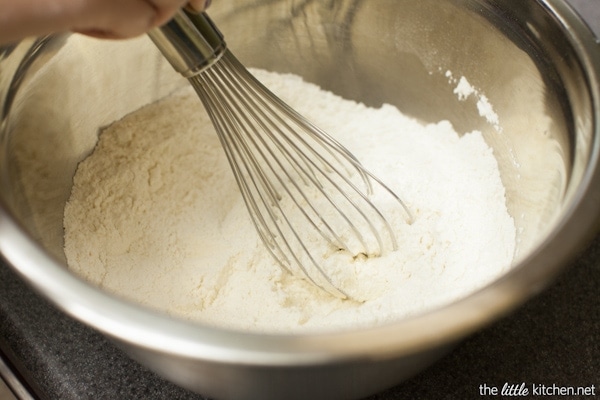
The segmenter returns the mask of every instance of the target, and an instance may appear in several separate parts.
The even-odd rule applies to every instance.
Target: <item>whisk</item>
[[[405,203],[380,180],[364,168],[352,154],[334,139],[291,108],[262,85],[228,50],[223,37],[206,13],[195,13],[181,9],[169,23],[150,32],[149,36],[174,68],[192,84],[209,115],[225,152],[256,230],[269,252],[283,268],[339,298],[353,298],[343,287],[343,279],[338,276],[339,261],[336,252],[354,258],[378,256],[398,248],[395,231],[384,212],[401,212],[405,221],[411,223],[413,218]],[[374,205],[373,196],[381,200],[382,206]]]

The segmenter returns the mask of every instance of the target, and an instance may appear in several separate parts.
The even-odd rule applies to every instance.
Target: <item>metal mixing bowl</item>
[[[64,312],[112,338],[133,357],[174,382],[211,397],[257,399],[358,398],[394,385],[434,362],[467,335],[507,313],[542,289],[594,232],[600,211],[600,50],[590,32],[568,6],[559,0],[343,0],[333,1],[264,0],[224,1],[214,3],[210,13],[225,35],[234,53],[249,66],[296,73],[342,96],[374,105],[389,103],[426,122],[449,119],[460,133],[480,129],[494,150],[507,191],[507,205],[519,231],[514,266],[505,276],[466,298],[426,314],[367,329],[320,334],[266,335],[224,330],[173,319],[107,294],[68,272],[62,249],[62,214],[77,163],[94,149],[99,128],[187,83],[169,68],[146,37],[123,42],[98,41],[74,35],[27,40],[0,49],[0,250],[17,272]],[[447,75],[449,70],[454,78],[464,76],[490,100],[503,128],[501,132],[479,115],[474,98],[459,102]]]

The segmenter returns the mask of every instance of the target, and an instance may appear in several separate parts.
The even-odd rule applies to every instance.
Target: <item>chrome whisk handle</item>
[[[177,72],[188,78],[196,75],[212,65],[222,56],[226,49],[226,44],[224,38],[206,13],[193,13],[182,9],[166,24],[158,28],[152,29],[148,34],[153,41]]]

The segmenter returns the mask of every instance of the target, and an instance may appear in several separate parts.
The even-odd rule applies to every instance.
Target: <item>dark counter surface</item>
[[[468,399],[491,397],[495,387],[499,392],[504,385],[525,385],[529,392],[524,398],[573,398],[566,396],[536,396],[532,391],[534,385],[553,388],[568,387],[587,388],[588,395],[577,398],[593,398],[600,395],[600,235],[598,235],[550,288],[507,317],[469,338],[442,360],[409,381],[369,398],[374,400],[421,399]],[[131,359],[104,337],[59,312],[28,288],[4,263],[0,265],[0,357],[10,361],[12,369],[20,374],[36,398],[67,400],[98,399],[204,399],[161,379]],[[600,0],[571,0],[596,27],[600,26]]]

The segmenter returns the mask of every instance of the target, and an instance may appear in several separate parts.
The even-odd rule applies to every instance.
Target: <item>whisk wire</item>
[[[235,116],[231,108],[222,106],[217,103],[223,100],[223,93],[212,90],[214,82],[204,79],[199,79],[205,84],[197,86],[200,97],[207,107],[211,107],[212,112],[209,113],[220,135],[235,176],[242,193],[248,209],[254,211],[250,213],[261,238],[273,256],[283,268],[289,270],[292,262],[300,267],[305,277],[314,284],[331,293],[343,298],[348,297],[345,292],[335,287],[301,240],[299,235],[283,211],[279,209],[279,216],[274,215],[273,208],[268,207],[267,203],[280,208],[276,201],[273,205],[272,195],[266,200],[258,186],[271,187],[264,175],[264,170],[259,167],[255,157],[249,149],[248,140],[257,145],[254,135],[238,135],[239,132],[247,132],[247,128]],[[313,279],[314,275],[307,270],[304,263],[298,258],[296,253],[277,223],[281,219],[285,220],[285,225],[289,228],[296,240],[302,247],[304,253],[309,259],[312,266],[318,270],[320,275],[326,278],[324,282]],[[261,210],[265,211],[272,223],[268,223]],[[281,239],[282,246],[275,238],[278,234]],[[290,254],[293,259],[292,261],[286,254]],[[274,236],[273,231],[278,231]]]
[[[338,192],[343,192],[339,186],[331,177],[342,177],[346,184],[375,210],[381,219],[386,220],[382,214],[368,199],[366,194],[355,186],[353,182],[347,177],[347,171],[340,171],[338,166],[345,167],[334,151],[351,160],[351,165],[359,172],[367,188],[367,193],[373,191],[367,173],[353,156],[333,138],[306,120],[290,107],[276,97],[250,74],[243,68],[240,73],[246,75],[237,80],[240,85],[236,90],[243,88],[253,93],[244,93],[244,98],[249,98],[258,103],[260,116],[253,115],[256,121],[284,155],[295,161],[291,165],[295,168],[305,164],[307,168],[301,168],[302,172],[301,177],[307,176],[316,187],[323,187],[315,172],[320,171],[319,167],[325,167],[332,174],[321,174]],[[340,214],[359,240],[363,248],[369,249],[360,231],[345,213],[341,212],[341,208],[334,199],[322,190],[325,197]],[[302,132],[316,139],[315,143],[321,145],[333,158],[337,166],[317,152],[314,145],[308,144],[304,138],[286,122],[285,117],[293,121]],[[364,220],[377,240],[379,249],[384,247],[378,232],[369,219],[352,197],[343,197]],[[232,66],[228,71],[236,70],[244,67],[233,57],[224,57],[223,62]],[[340,239],[333,230],[328,229],[337,239],[337,243],[341,243],[341,249],[350,247]],[[325,222],[317,210],[313,208],[320,221]],[[271,125],[269,130],[263,125],[265,121]],[[280,139],[285,140],[289,148],[281,143]],[[324,146],[322,142],[331,143],[330,147]],[[299,157],[303,162],[302,164],[294,157]],[[301,189],[297,187],[298,191],[305,197]],[[375,254],[376,252],[366,250],[367,253]],[[295,185],[295,180],[290,178],[291,183]],[[275,104],[267,104],[267,100],[268,100]],[[319,161],[321,165],[316,165],[315,161]],[[267,116],[263,111],[271,113]],[[312,153],[315,157],[307,157]],[[281,128],[286,128],[284,133]],[[298,143],[304,147],[298,147]]]
[[[239,148],[237,140],[225,133],[230,132],[236,132],[237,121],[232,117],[231,112],[227,107],[223,107],[219,99],[219,93],[212,90],[210,83],[205,81],[204,77],[192,77],[192,82],[200,98],[207,108],[210,117],[213,122],[234,174],[235,178],[259,235],[275,259],[279,261],[285,268],[291,262],[284,251],[278,248],[277,242],[272,240],[268,228],[269,224],[265,219],[265,214],[273,220],[277,219],[265,204],[278,202],[269,186],[267,192],[269,199],[265,199],[261,191],[257,189],[258,184],[252,174],[244,173],[242,169],[248,167],[252,163],[244,163],[238,160]],[[250,181],[255,188],[254,192],[248,183],[244,178],[246,175],[250,177]],[[267,214],[261,212],[257,198],[261,201]],[[259,193],[257,197],[253,196],[253,192]],[[267,180],[261,179],[263,183]],[[277,224],[273,225],[277,228]]]
[[[253,143],[265,162],[286,192],[317,231],[331,244],[340,248],[346,248],[347,244],[339,237],[310,201],[279,157],[273,153],[278,150],[288,162],[287,166],[292,168],[305,184],[312,183],[324,193],[315,173],[315,168],[310,168],[309,161],[315,167],[314,162],[306,156],[294,142],[288,140],[285,144],[280,138],[286,139],[295,130],[277,113],[275,108],[253,92],[252,80],[246,79],[239,79],[228,69],[214,71],[218,74],[223,73],[227,75],[225,84],[232,94],[228,99],[232,101],[236,99],[242,102],[241,106],[236,103],[232,105],[248,126],[252,125],[246,117],[251,117],[265,135],[259,134],[245,130],[249,135],[248,139]],[[293,195],[285,183],[291,184],[311,211],[310,216],[298,201],[297,197]],[[319,230],[316,220],[320,222],[334,238],[333,241],[323,230]],[[362,236],[347,218],[347,224],[353,228],[358,238]],[[277,169],[273,167],[272,162],[277,164],[278,170],[283,171],[285,178],[276,173]],[[276,149],[272,149],[263,136],[267,135]],[[326,197],[335,208],[340,209],[330,197]],[[248,153],[252,161],[256,161],[251,152]],[[268,152],[268,157],[264,153],[263,149]],[[366,246],[362,237],[361,243]],[[263,170],[264,166],[257,169]],[[256,141],[260,141],[260,146]]]
[[[332,197],[328,195],[322,190],[323,186],[315,172],[320,170],[314,160],[319,160],[324,167],[342,177],[346,175],[337,169],[304,140],[302,136],[288,124],[284,117],[288,117],[305,133],[313,134],[307,127],[303,125],[306,121],[289,107],[281,107],[286,103],[278,102],[277,98],[244,70],[238,71],[245,76],[240,77],[233,75],[230,68],[224,71],[231,80],[227,85],[231,90],[236,92],[245,100],[250,98],[250,104],[246,102],[244,110],[249,112],[261,129],[260,132],[264,132],[285,158],[290,161],[289,166],[294,169],[303,182],[307,183],[307,179],[314,185],[320,189],[330,203],[338,212],[342,210]],[[312,209],[314,217],[319,220],[336,239],[335,242],[326,237],[331,243],[341,248],[348,247],[313,206],[295,180],[287,172],[288,168],[285,168],[271,152],[273,158],[287,175],[286,181],[295,186],[298,192]],[[360,241],[362,246],[367,247],[360,232],[345,214],[340,213]],[[234,68],[242,65],[234,58],[225,57],[223,63],[231,63]],[[367,218],[356,203],[350,201],[354,208],[368,222]],[[322,175],[339,190],[339,186],[327,175]],[[324,146],[327,151],[343,166],[332,150]],[[318,229],[313,219],[306,214],[314,227]],[[268,148],[262,137],[258,137],[264,145]],[[283,180],[279,177],[280,183],[286,187]],[[309,152],[317,157],[308,157]],[[270,100],[273,104],[268,104],[266,100]],[[298,143],[302,144],[303,148],[298,147]],[[378,240],[380,247],[382,246],[381,240]],[[354,188],[356,192],[361,193],[358,189]],[[348,179],[346,183],[353,184]],[[296,139],[297,143],[290,139]]]
[[[312,226],[312,230],[322,236],[333,250],[351,249],[352,245],[341,237],[336,230],[352,231],[359,248],[356,252],[374,255],[382,252],[385,247],[381,235],[367,213],[376,215],[386,227],[394,250],[397,246],[393,230],[381,212],[356,185],[348,175],[349,168],[358,171],[367,192],[372,192],[371,178],[393,193],[361,166],[359,162],[334,139],[309,122],[276,97],[246,71],[231,53],[227,52],[213,67],[190,79],[209,113],[224,148],[235,177],[260,238],[281,266],[292,272],[297,269],[312,283],[342,299],[350,296],[337,286],[315,258],[314,251],[306,245],[306,232],[299,232],[288,216],[289,209],[282,209],[282,189],[295,209]],[[370,249],[352,214],[357,215],[365,224],[377,244],[375,249]],[[322,201],[314,202],[299,185],[310,185],[318,190]],[[324,200],[335,213],[331,222],[323,215]]]
[[[330,280],[326,280],[325,284],[314,280],[311,273],[305,268],[305,264],[300,260],[292,250],[292,246],[288,241],[276,221],[283,219],[293,234],[296,240],[302,247],[305,254],[309,256],[310,264],[315,268],[319,270],[319,274],[325,276],[319,265],[301,240],[299,234],[293,228],[292,224],[287,217],[283,210],[279,209],[279,217],[275,216],[271,209],[267,206],[256,181],[252,175],[248,177],[255,187],[257,196],[253,196],[253,191],[243,178],[239,179],[240,175],[243,173],[239,166],[240,164],[252,169],[257,175],[261,170],[256,163],[250,162],[242,163],[234,161],[232,167],[244,195],[244,199],[249,209],[257,211],[251,214],[258,229],[262,240],[267,243],[272,255],[278,260],[283,267],[289,270],[291,263],[285,252],[271,234],[273,229],[277,230],[288,253],[291,254],[296,265],[300,266],[306,278],[329,292],[334,293],[339,297],[348,297],[348,295],[342,291],[335,288]],[[223,140],[231,145],[235,152],[228,152],[228,157],[232,158],[236,158],[233,154],[237,152],[238,156],[245,157],[249,157],[255,160],[248,148],[244,146],[244,140],[247,139],[256,144],[255,138],[256,134],[247,138],[241,137],[234,132],[246,131],[246,128],[241,128],[238,124],[237,128],[242,130],[236,130],[230,131],[219,128],[228,125],[234,129],[239,121],[231,119],[231,115],[227,116],[231,110],[226,107],[218,107],[224,113],[217,113],[219,121],[216,125],[223,134]],[[261,208],[255,200],[255,198],[261,199],[264,208],[273,223],[270,228],[263,227],[267,224],[259,210]],[[200,90],[202,99],[206,100],[208,96]],[[203,87],[210,91],[211,85]],[[223,119],[229,121],[229,124],[223,123]],[[208,105],[212,105],[212,100],[208,100]],[[212,94],[219,96],[216,92]],[[212,117],[216,117],[214,113]],[[277,204],[274,205],[279,208]]]

